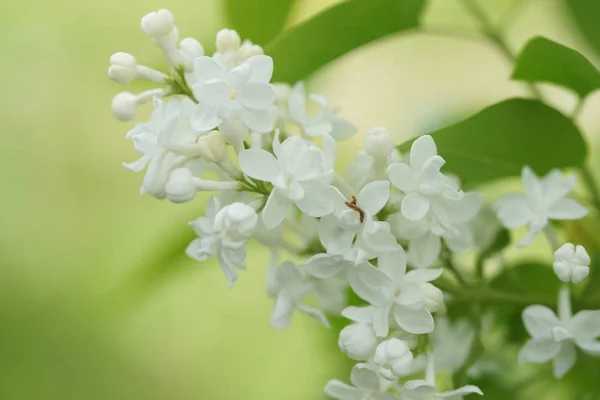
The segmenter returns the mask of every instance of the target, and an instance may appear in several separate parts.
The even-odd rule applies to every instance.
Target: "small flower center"
[[[230,100],[234,100],[236,99],[238,95],[238,91],[234,89],[232,89],[229,96]]]

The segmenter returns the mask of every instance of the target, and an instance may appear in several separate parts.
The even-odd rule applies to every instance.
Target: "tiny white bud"
[[[365,143],[365,149],[368,154],[374,157],[379,158],[384,158],[388,156],[394,149],[394,142],[392,137],[387,129],[382,127],[374,127],[366,132]]]
[[[250,41],[246,40],[241,46],[238,51],[238,55],[241,60],[244,61],[254,56],[259,55],[263,55],[264,51],[262,47],[258,45],[254,44]]]
[[[232,51],[236,51],[240,48],[241,42],[240,36],[235,30],[227,29],[222,29],[217,33],[216,42],[216,47],[218,52],[222,53],[226,53]]]
[[[589,267],[591,260],[587,252],[583,246],[579,245],[575,246],[571,243],[566,243],[554,252],[554,260],[553,267],[556,274],[560,280],[566,283],[579,283],[587,277],[589,273]]]
[[[227,145],[223,136],[219,131],[214,130],[210,132],[205,135],[200,136],[197,142],[203,157],[205,159],[210,162],[216,162],[222,159],[225,154],[227,149]]]
[[[122,52],[119,52],[112,55],[109,60],[111,65],[108,70],[109,77],[116,82],[122,84],[127,84],[133,81],[137,76],[137,65],[135,57],[130,54]]]
[[[185,38],[180,41],[179,46],[179,51],[184,61],[185,68],[189,72],[193,72],[193,62],[195,58],[203,56],[205,55],[204,49],[200,42],[193,38]]]
[[[410,371],[410,366],[413,360],[413,355],[406,341],[395,338],[391,338],[382,342],[377,346],[373,360],[375,364],[379,366],[379,372],[382,377],[390,381],[395,381],[398,377],[407,375]]]
[[[424,298],[426,307],[428,311],[432,313],[438,312],[444,312],[445,308],[443,294],[441,290],[430,283],[425,283],[420,286],[420,295]]]
[[[149,13],[141,19],[141,27],[145,34],[153,39],[157,39],[171,34],[174,28],[174,18],[171,12],[165,9],[163,9]]]
[[[258,218],[256,210],[247,204],[236,202],[224,207],[215,216],[214,227],[216,231],[224,231],[222,239],[223,246],[233,248],[239,248],[240,241],[239,237],[250,237],[257,224]]]
[[[275,102],[279,105],[283,105],[287,104],[292,90],[290,85],[286,83],[273,83],[273,90],[274,88],[276,94],[276,98]]]
[[[377,339],[373,328],[369,325],[358,323],[354,323],[343,328],[340,332],[338,342],[339,348],[352,359],[357,360],[367,360],[372,356],[377,344]]]
[[[192,200],[196,194],[196,188],[194,184],[194,177],[191,171],[186,168],[177,168],[172,171],[165,186],[165,191],[169,200],[175,203],[183,203]]]
[[[124,121],[128,121],[133,119],[135,115],[137,108],[137,103],[138,99],[136,95],[132,93],[128,92],[121,92],[114,97],[112,101],[111,107],[113,115],[118,119]]]

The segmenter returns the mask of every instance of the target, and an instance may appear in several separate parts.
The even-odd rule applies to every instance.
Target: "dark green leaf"
[[[363,45],[388,35],[417,27],[426,0],[347,0],[332,7],[303,23],[284,32],[265,47],[265,53],[273,57],[275,64],[273,80],[292,83],[303,79],[335,59]]]
[[[447,160],[444,171],[456,174],[467,187],[501,178],[519,175],[523,166],[528,165],[538,174],[543,175],[553,168],[572,167],[583,165],[587,151],[586,144],[576,125],[568,118],[555,109],[535,100],[523,99],[510,99],[491,106],[471,117],[456,124],[431,133],[437,145],[439,154]],[[398,146],[402,152],[408,152],[413,140]]]
[[[600,2],[596,0],[564,0],[566,8],[570,11],[575,21],[577,26],[590,45],[595,49],[598,55],[600,55],[600,24],[597,22],[600,21]]]
[[[260,45],[264,45],[282,31],[294,4],[296,0],[224,0],[226,16],[232,28],[238,31],[242,39],[249,39],[253,42]]]
[[[581,98],[585,98],[590,93],[600,88],[600,72],[591,62],[578,52],[568,47],[542,37],[537,37],[530,40],[518,56],[512,79],[534,83],[543,82],[554,84],[575,91]]]

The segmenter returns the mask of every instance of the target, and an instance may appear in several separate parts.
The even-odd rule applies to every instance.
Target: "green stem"
[[[468,285],[465,279],[461,273],[456,267],[453,261],[451,251],[444,246],[440,255],[441,260],[445,268],[449,271],[454,275],[456,279],[461,285],[466,286]]]
[[[591,201],[594,207],[600,212],[600,190],[591,171],[588,166],[584,165],[580,169],[580,173],[582,177],[584,184],[591,195]]]
[[[501,31],[496,28],[488,17],[475,0],[461,0],[461,1],[465,8],[482,26],[482,34],[488,38],[497,48],[500,52],[511,65],[515,63],[516,57],[503,38]],[[533,96],[541,101],[545,101],[542,93],[533,83],[527,83],[527,86]]]

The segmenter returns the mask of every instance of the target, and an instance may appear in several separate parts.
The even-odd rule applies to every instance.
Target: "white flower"
[[[155,99],[155,109],[149,122],[140,124],[127,133],[127,137],[133,140],[135,149],[144,156],[130,164],[125,163],[124,166],[136,172],[148,167],[141,190],[142,193],[147,193],[158,198],[166,197],[165,186],[173,170],[185,165],[193,157],[173,151],[176,147],[194,145],[200,134],[192,129],[189,124],[190,116],[194,106],[192,101],[187,98],[172,98],[169,102],[164,102],[159,99]]]
[[[390,393],[386,393],[390,385],[390,383],[378,377],[376,373],[371,370],[367,364],[361,363],[355,366],[352,370],[350,379],[352,384],[351,386],[338,380],[332,380],[328,382],[325,389],[326,394],[335,399],[340,400],[399,400],[398,397]]]
[[[399,163],[392,164],[388,169],[388,176],[392,184],[406,194],[401,205],[401,211],[405,218],[414,221],[421,220],[426,216],[430,209],[442,224],[447,220],[446,211],[441,203],[443,199],[454,201],[459,200],[463,194],[456,186],[454,182],[440,172],[441,167],[445,164],[445,160],[437,154],[437,149],[432,136],[424,135],[415,140],[410,150],[410,165]]]
[[[388,335],[390,327],[390,316],[401,329],[413,334],[423,334],[432,332],[434,328],[434,322],[431,312],[427,307],[428,303],[427,298],[432,296],[431,291],[440,290],[434,287],[426,285],[429,281],[437,279],[442,273],[442,269],[420,269],[406,272],[406,255],[401,249],[394,252],[382,254],[378,259],[378,267],[387,275],[388,279],[385,284],[373,291],[359,294],[372,305],[365,307],[348,307],[341,314],[346,317],[362,323],[372,323],[378,337],[384,337]],[[437,304],[435,308],[440,308]]]
[[[232,203],[221,208],[219,201],[213,196],[206,207],[206,216],[189,223],[199,237],[188,246],[186,253],[190,257],[202,262],[217,255],[221,267],[228,281],[228,287],[232,287],[238,277],[236,269],[245,269],[246,252],[244,247],[251,235],[256,225],[258,217],[254,208],[242,203]]]
[[[343,328],[340,332],[338,342],[340,349],[351,358],[355,360],[368,360],[373,354],[377,344],[377,338],[371,325],[360,323],[353,323]]]
[[[437,392],[435,386],[424,380],[411,380],[404,384],[402,392],[402,399],[409,400],[462,400],[466,396],[470,394],[475,394],[484,395],[477,386],[467,385],[455,390],[443,392]]]
[[[309,97],[319,110],[309,117],[307,110],[307,106],[306,93],[303,82],[298,82],[294,86],[289,94],[288,109],[288,115],[283,119],[288,119],[299,126],[303,134],[309,137],[322,136],[328,135],[333,137],[337,140],[342,140],[347,138],[354,134],[357,130],[353,124],[337,116],[337,112],[329,109],[329,105],[327,100],[323,96],[312,94]]]
[[[366,153],[373,157],[385,159],[393,152],[395,148],[393,139],[388,130],[382,127],[374,127],[365,133],[365,147]]]
[[[438,202],[439,207],[443,208],[446,220],[443,225],[433,212],[428,212],[424,218],[418,221],[407,220],[401,212],[391,215],[388,220],[392,226],[392,230],[398,237],[409,241],[408,263],[418,268],[424,268],[433,265],[437,260],[440,254],[442,246],[441,240],[443,239],[448,247],[454,252],[466,251],[473,243],[475,239],[469,223],[477,214],[483,205],[483,197],[475,192],[467,192],[459,201],[442,200]]]
[[[307,305],[303,302],[305,297],[310,293],[316,291],[314,280],[308,279],[296,265],[289,261],[285,261],[279,268],[271,271],[271,275],[269,279],[271,293],[275,293],[275,302],[273,311],[270,322],[272,327],[276,329],[282,329],[289,326],[294,312],[296,308],[329,328],[329,323],[326,316],[322,311]],[[338,294],[333,291],[318,291],[317,296],[321,295],[321,303],[325,299],[326,304],[332,298],[339,298]]]
[[[566,197],[573,189],[577,176],[571,175],[563,178],[559,170],[552,170],[541,181],[529,167],[525,166],[522,170],[521,177],[526,194],[514,193],[502,196],[495,204],[495,208],[497,215],[504,227],[511,229],[520,227],[527,224],[530,231],[521,243],[521,247],[531,243],[535,236],[545,228],[549,220],[572,220],[581,218],[587,214],[588,210],[576,201]]]
[[[273,141],[273,150],[275,156],[263,149],[247,149],[239,153],[239,161],[241,170],[252,178],[271,183],[274,187],[268,198],[262,213],[263,222],[267,228],[273,228],[279,225],[286,216],[290,205],[295,204],[302,211],[312,217],[320,217],[331,213],[334,207],[331,190],[328,186],[332,179],[334,154],[325,142],[325,153],[315,145],[297,136],[288,137],[282,144],[276,134]]]
[[[537,305],[529,306],[523,312],[522,317],[526,329],[532,337],[523,347],[519,354],[519,363],[544,363],[552,360],[554,376],[558,379],[562,378],[574,365],[576,361],[576,347],[580,348],[583,352],[593,356],[600,356],[600,343],[597,339],[600,334],[600,310],[596,311],[583,310],[572,316],[568,287],[563,287],[559,293],[558,308],[558,316],[548,307]]]
[[[235,145],[239,142],[244,140],[248,133],[248,129],[262,133],[273,130],[274,122],[269,111],[275,100],[275,93],[270,81],[273,69],[273,63],[271,57],[259,55],[249,59],[242,64],[228,71],[224,69],[212,58],[204,56],[194,59],[194,74],[196,83],[192,85],[193,94],[199,103],[192,117],[192,125],[196,130],[203,131],[211,130],[218,126],[229,142]]]
[[[568,283],[579,283],[589,275],[589,267],[591,260],[584,247],[580,245],[575,246],[571,243],[566,243],[554,252],[554,264],[553,262],[554,271],[561,281]]]
[[[413,360],[413,355],[409,347],[407,342],[396,338],[391,338],[380,343],[377,347],[374,357],[374,362],[379,368],[379,374],[384,378],[390,381],[393,381],[402,376],[408,375],[410,372],[410,367]]]
[[[368,248],[382,252],[395,250],[398,246],[397,241],[391,233],[388,223],[374,220],[376,214],[385,206],[389,198],[389,183],[385,181],[376,181],[368,184],[360,191],[358,195],[350,200],[345,198],[337,188],[332,189],[335,208],[334,214],[321,218],[319,225],[319,239],[330,254],[342,255],[349,251],[357,235],[361,237]]]

